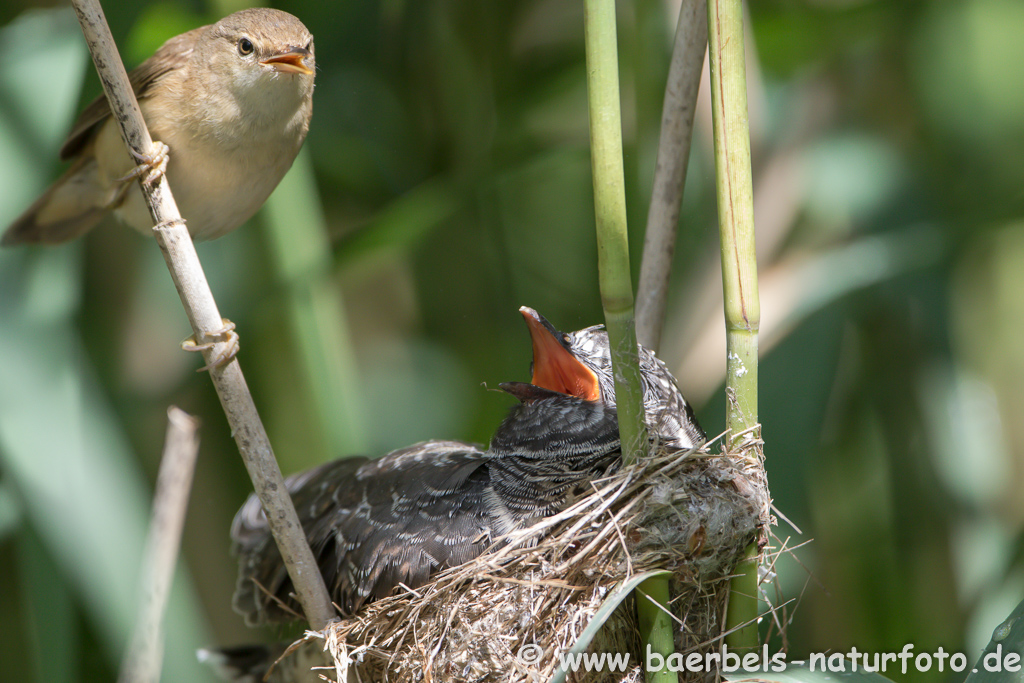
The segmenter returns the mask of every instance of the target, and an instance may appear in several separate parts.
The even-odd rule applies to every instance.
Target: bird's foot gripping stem
[[[169,147],[164,143],[157,141],[153,141],[153,146],[148,154],[138,154],[130,149],[132,156],[140,163],[126,175],[118,179],[118,183],[126,183],[137,178],[141,178],[142,185],[149,188],[165,174],[169,158]]]
[[[223,342],[227,345],[211,357],[209,363],[196,371],[200,372],[223,367],[232,361],[240,350],[239,336],[235,331],[235,324],[227,319],[222,319],[223,327],[212,331],[207,336],[212,340],[201,344],[197,342],[195,335],[191,335],[181,343],[182,350],[193,352],[201,352],[213,348],[218,344]]]

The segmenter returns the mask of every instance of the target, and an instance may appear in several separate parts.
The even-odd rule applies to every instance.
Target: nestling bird
[[[275,9],[259,8],[236,12],[215,23],[171,38],[152,56],[128,74],[140,106],[158,152],[144,162],[156,168],[167,158],[166,172],[175,200],[194,239],[215,239],[237,228],[259,209],[292,164],[307,134],[311,116],[315,65],[312,35],[295,16]],[[2,244],[40,243],[57,244],[87,232],[111,210],[135,229],[149,233],[153,224],[140,189],[134,185],[136,164],[124,145],[105,96],[101,95],[82,112],[60,152],[61,159],[73,161],[71,167],[3,233]]]
[[[390,453],[379,459],[351,458],[331,462],[288,479],[286,483],[330,593],[346,617],[352,615],[367,602],[389,595],[400,583],[414,588],[425,583],[434,572],[465,563],[481,554],[501,536],[560,509],[573,487],[598,473],[619,456],[618,427],[614,409],[601,401],[589,401],[520,382],[500,385],[521,401],[497,429],[487,452],[460,442],[430,441]],[[241,562],[233,604],[249,624],[294,619],[301,609],[291,593],[291,583],[268,529],[258,498],[251,496],[236,516],[230,533]]]
[[[574,489],[620,457],[607,336],[598,326],[563,335],[532,309],[524,309],[534,346],[533,384],[508,383],[501,387],[521,400],[497,430],[488,450],[456,441],[427,441],[376,459],[354,458],[338,460],[290,477],[286,484],[333,599],[348,616],[367,602],[390,594],[399,583],[414,588],[425,583],[434,572],[473,560],[502,535],[560,509]],[[295,619],[301,607],[291,595],[291,584],[269,530],[258,499],[252,494],[234,519],[231,535],[239,563],[239,576],[233,603],[249,624]],[[676,383],[662,362],[640,347],[648,426],[652,437],[681,449],[701,444],[705,439]]]

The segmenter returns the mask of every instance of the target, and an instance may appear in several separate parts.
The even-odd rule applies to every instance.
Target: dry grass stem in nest
[[[559,663],[557,653],[569,651],[614,587],[639,573],[662,568],[672,572],[672,611],[677,622],[676,645],[678,652],[709,651],[721,634],[729,573],[745,547],[756,538],[763,549],[771,516],[761,445],[753,432],[734,454],[657,449],[652,457],[592,483],[592,490],[564,511],[508,536],[509,542],[467,564],[439,573],[429,584],[369,604],[355,617],[334,623],[323,632],[309,632],[306,640],[324,639],[325,643],[307,643],[304,648],[323,646],[331,653],[328,680],[357,682],[548,682]],[[578,681],[643,681],[632,601],[626,599],[591,644],[590,652],[631,652],[626,671],[569,677]],[[526,645],[541,656],[528,663],[520,655]]]

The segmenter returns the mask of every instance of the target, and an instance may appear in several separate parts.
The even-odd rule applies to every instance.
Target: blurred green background
[[[910,641],[918,652],[963,651],[972,663],[994,628],[1024,595],[1024,60],[1024,5],[1018,0],[759,0],[750,7],[749,89],[763,318],[760,409],[774,503],[803,533],[781,522],[777,544],[806,544],[776,565],[791,660],[816,651],[897,652]],[[242,363],[285,474],[349,453],[378,454],[428,437],[486,441],[512,400],[487,388],[528,377],[531,345],[516,307],[532,305],[563,330],[599,323],[583,50],[582,3],[559,0],[350,0],[341,4],[295,0],[277,6],[298,15],[315,35],[318,70],[313,123],[302,157],[253,224],[198,250],[222,312],[239,325]],[[23,248],[0,251],[0,668],[11,681],[102,681],[112,679],[133,618],[141,542],[170,403],[202,417],[202,444],[170,619],[164,680],[207,680],[193,649],[280,637],[282,632],[249,632],[229,606],[236,571],[227,540],[231,517],[251,489],[208,378],[194,373],[200,359],[178,350],[188,325],[154,242],[109,221],[84,240],[57,248]],[[100,90],[71,10],[29,0],[7,0],[0,8],[0,222],[7,225],[61,171],[55,154],[75,115]],[[662,357],[671,365],[709,434],[722,430],[724,351],[706,79],[702,87]],[[633,263],[638,268],[676,6],[670,1],[620,2],[620,50]],[[171,36],[241,8],[241,4],[108,0],[103,4],[126,63],[134,67]],[[933,670],[909,678],[932,681],[961,678]]]

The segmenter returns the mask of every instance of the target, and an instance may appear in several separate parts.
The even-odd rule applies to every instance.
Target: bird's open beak
[[[307,58],[311,57],[310,51],[301,47],[290,47],[287,51],[275,55],[260,62],[261,64],[274,67],[277,71],[285,73],[295,73],[309,75],[314,74],[313,70],[308,67],[306,63]]]
[[[576,358],[563,343],[563,335],[533,309],[524,306],[519,309],[526,321],[531,335],[533,350],[533,369],[532,384],[547,389],[593,401],[601,397],[598,379],[594,372]]]

